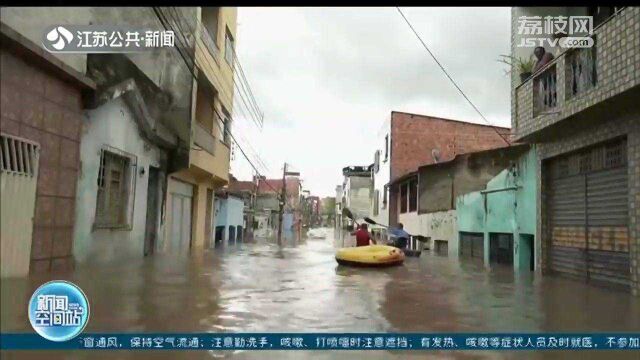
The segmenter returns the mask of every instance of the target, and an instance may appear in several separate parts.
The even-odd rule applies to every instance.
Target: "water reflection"
[[[380,269],[337,266],[334,258],[335,248],[356,243],[348,233],[327,229],[327,239],[308,239],[303,232],[283,232],[283,245],[278,247],[276,237],[248,239],[237,244],[187,256],[173,256],[158,254],[124,266],[109,268],[78,267],[74,273],[56,273],[2,281],[1,331],[31,331],[24,309],[30,295],[37,286],[50,279],[67,279],[80,285],[90,298],[93,313],[86,331],[150,331],[161,332],[200,331],[259,332],[264,331],[359,332],[414,331],[422,332],[483,331],[524,332],[547,331],[638,331],[640,322],[640,300],[625,293],[590,287],[578,282],[557,278],[514,274],[510,267],[497,267],[487,270],[478,262],[454,260],[425,253],[419,258],[407,258],[404,266]],[[243,352],[135,353],[117,352],[117,358],[125,359],[147,357],[172,359],[228,357],[239,358],[353,358],[381,359],[396,358],[570,358],[569,353],[465,353],[351,352]],[[71,353],[3,353],[2,358],[90,359],[112,357],[114,353],[79,352]],[[579,352],[581,358],[609,358],[612,354]],[[615,353],[615,357],[626,358],[630,353]]]

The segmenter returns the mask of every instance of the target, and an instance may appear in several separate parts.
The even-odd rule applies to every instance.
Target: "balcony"
[[[640,24],[640,7],[626,7],[596,28],[592,36],[595,45],[591,48],[567,49],[561,53],[550,63],[515,88],[515,100],[513,104],[513,124],[516,140],[523,140],[540,131],[586,109],[622,93],[640,84],[640,36],[637,31]]]
[[[212,155],[214,155],[214,151],[216,142],[214,137],[211,131],[197,121],[195,121],[194,132],[194,143],[198,146]]]

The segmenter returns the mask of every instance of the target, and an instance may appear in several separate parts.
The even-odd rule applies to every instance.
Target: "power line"
[[[180,46],[177,46],[176,48],[186,65],[188,69],[197,83],[199,80],[197,75],[195,72],[196,63],[194,58],[189,56],[184,54],[180,49]],[[162,25],[166,30],[171,30],[175,32],[174,28],[168,23],[167,19],[162,12],[160,8],[154,7],[153,9]],[[236,140],[231,131],[227,130],[226,131],[229,135],[238,145],[238,147],[243,155],[260,178],[266,178],[259,172],[257,168],[249,158],[241,147]],[[222,117],[216,108],[212,107],[217,116]],[[273,191],[277,192],[277,190],[267,182],[265,182]],[[218,121],[214,121],[219,128],[224,132]],[[183,40],[178,37],[175,37],[176,41],[182,42]],[[193,64],[193,68],[189,67],[190,62],[189,61],[190,59]],[[184,43],[180,45],[184,46]],[[186,43],[186,39],[184,40]],[[188,43],[187,46],[188,49]],[[189,60],[187,58],[188,56]]]
[[[235,76],[232,76],[232,82],[231,84],[223,78],[221,79],[217,77],[217,75],[213,74],[214,76],[221,84],[228,85],[235,89],[239,88],[238,93],[247,111],[251,116],[249,116],[258,127],[262,128],[262,116],[260,111],[255,102],[255,98],[252,100],[246,90],[244,92],[248,99],[243,96],[242,93],[244,86],[238,84],[235,80]],[[213,52],[201,37],[208,37],[216,48],[216,53],[221,54],[220,50],[216,44],[216,40],[211,38],[203,23],[197,19],[195,19],[194,28],[193,32],[197,42],[199,40],[208,51]],[[173,12],[176,20],[179,17],[186,17],[183,15],[179,15],[176,7],[172,7]],[[239,62],[236,58],[235,50],[232,46],[233,56],[233,61],[239,65]],[[224,92],[228,99],[231,99],[231,94]],[[195,36],[196,32],[202,33],[202,36]],[[253,95],[250,89],[249,87],[249,92]],[[185,29],[180,28],[181,32]],[[245,117],[247,114],[245,111],[244,113]],[[229,66],[233,66],[231,63]]]
[[[493,124],[491,124],[472,101],[469,98],[445,69],[420,36],[404,14],[399,7],[395,7],[415,35],[439,67],[460,93],[487,124],[489,124],[504,141],[510,146],[511,144],[496,128]]]
[[[178,11],[175,7],[172,10],[175,15],[169,14],[183,36],[184,38],[187,33],[180,24],[180,20],[188,21],[185,16],[179,16]],[[227,83],[223,83],[223,81],[217,76],[214,67],[209,60],[204,61],[211,73],[217,81],[224,85],[231,85],[231,88],[234,88],[234,84],[237,85],[235,81],[231,84]],[[264,170],[268,170],[268,167],[264,163],[264,162],[261,158],[253,148],[251,148],[252,154],[257,162],[261,164]],[[199,39],[201,43],[204,43],[200,36],[195,36],[196,31],[194,30],[193,32],[189,32],[194,34],[195,39],[196,43],[195,46],[199,46],[197,42]],[[231,102],[235,104],[230,96],[225,90],[225,87],[219,90],[223,94],[227,95],[227,97]],[[198,66],[195,58],[190,56],[190,60],[193,62],[194,66]],[[247,114],[242,107],[239,109],[242,110],[244,116],[247,116]],[[240,93],[241,100],[242,99],[246,107],[247,105]],[[251,147],[248,140],[247,141],[247,145]],[[196,26],[202,23],[197,22]],[[209,47],[205,44],[204,44],[205,48]],[[245,109],[249,110],[251,116],[250,110],[248,107]],[[236,141],[236,145],[240,143]],[[254,124],[256,121],[254,117]],[[207,35],[206,32],[202,31]]]
[[[200,48],[204,47],[209,53],[213,52],[200,36],[198,36],[200,32],[206,36],[210,35],[204,31],[198,31],[202,28],[204,28],[203,24],[195,18],[195,23],[186,18],[186,16],[178,14],[176,7],[169,7],[173,14],[169,11],[166,11],[176,25],[183,36],[188,33],[193,34],[195,41],[195,46]],[[234,88],[235,80],[232,76],[232,83],[225,81],[216,75],[215,71],[212,70],[211,74],[222,86],[218,90],[220,95],[224,95],[230,103],[237,105],[240,110],[242,110],[242,115],[253,120],[254,123],[261,127],[261,121],[256,118],[260,116],[256,112],[252,113],[252,109],[248,106],[246,100],[239,91],[238,93],[245,107],[241,107],[238,102],[233,102],[233,94],[229,94],[226,90],[226,85],[231,85],[231,88]],[[180,24],[182,19],[184,22],[193,24],[193,29],[187,32]],[[196,60],[191,58],[195,65]],[[212,65],[208,62],[207,60],[207,65]],[[216,49],[220,52],[216,45]],[[230,109],[232,113],[234,109]]]

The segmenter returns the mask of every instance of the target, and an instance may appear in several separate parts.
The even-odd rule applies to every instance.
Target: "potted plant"
[[[520,76],[521,82],[525,81],[532,75],[532,71],[535,64],[535,59],[531,55],[527,60],[526,58],[516,57],[508,55],[500,55],[501,58],[497,60],[510,66],[510,70],[506,71],[506,74],[509,74],[515,68],[518,72]]]

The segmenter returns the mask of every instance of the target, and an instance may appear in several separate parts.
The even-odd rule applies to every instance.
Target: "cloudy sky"
[[[367,165],[373,162],[377,131],[392,110],[424,114],[479,123],[484,123],[447,79],[418,41],[395,8],[239,8],[238,14],[237,49],[238,57],[264,116],[264,126],[260,130],[236,110],[234,133],[249,156],[258,153],[267,167],[260,171],[269,177],[281,177],[284,160],[302,174],[304,188],[319,196],[335,196],[335,186],[342,182],[341,168],[350,165]],[[509,78],[504,75],[505,66],[496,61],[499,55],[509,53],[510,8],[404,8],[404,13],[440,61],[467,94],[494,125],[510,126]],[[232,169],[234,175],[243,180],[251,178],[251,167],[236,148]]]

